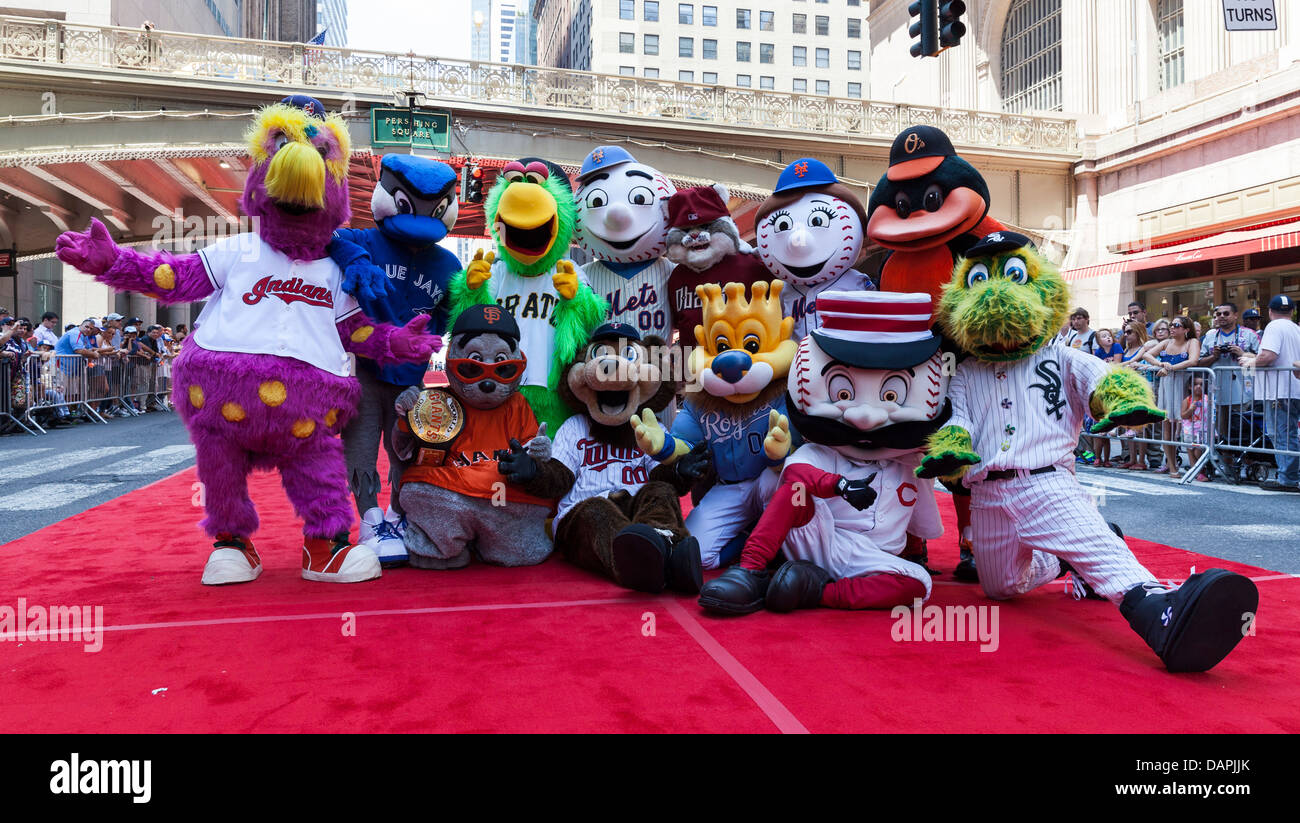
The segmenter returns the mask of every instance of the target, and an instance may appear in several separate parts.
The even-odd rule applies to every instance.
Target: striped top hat
[[[931,295],[924,293],[903,293],[872,291],[826,291],[817,296],[816,308],[823,325],[811,333],[817,346],[834,359],[852,367],[874,369],[907,368],[925,362],[940,348],[941,339],[933,330]]]

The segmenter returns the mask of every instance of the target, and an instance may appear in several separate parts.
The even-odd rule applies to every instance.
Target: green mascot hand
[[[1137,428],[1147,424],[1166,420],[1166,414],[1157,407],[1149,385],[1146,380],[1130,370],[1116,367],[1107,372],[1098,383],[1089,399],[1089,409],[1093,418],[1097,421],[1090,429],[1090,433],[1099,434],[1120,426]]]
[[[1165,420],[1166,416],[1164,411],[1142,403],[1133,403],[1121,405],[1113,409],[1102,418],[1096,421],[1090,429],[1092,434],[1101,434],[1119,426],[1134,428]]]
[[[981,462],[981,456],[974,452],[970,434],[963,428],[956,426],[946,426],[931,436],[927,445],[928,452],[915,472],[916,476],[922,478],[941,477],[945,478],[960,477],[970,466]]]

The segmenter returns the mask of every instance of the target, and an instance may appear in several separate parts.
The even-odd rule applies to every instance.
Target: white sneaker
[[[251,582],[259,577],[263,569],[259,556],[249,539],[222,535],[217,540],[203,571],[202,584],[212,586]]]
[[[406,523],[405,518],[401,518],[398,522],[394,523],[385,519],[376,528],[376,535],[374,540],[367,544],[373,548],[383,567],[388,568],[405,564],[409,558],[404,542],[405,529]]]
[[[322,582],[353,583],[379,578],[381,574],[381,567],[374,553],[369,546],[363,544],[349,545],[345,532],[336,539],[322,538],[305,538],[302,555],[302,577],[307,580]]]
[[[365,512],[361,518],[361,523],[359,531],[359,542],[373,545],[376,538],[377,527],[386,520],[383,510],[377,507],[372,507]]]

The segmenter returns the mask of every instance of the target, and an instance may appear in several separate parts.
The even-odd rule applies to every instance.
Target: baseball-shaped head
[[[386,236],[410,246],[423,247],[443,240],[457,220],[459,204],[456,194],[456,173],[449,165],[430,158],[412,155],[388,154],[382,160],[379,179],[372,194],[371,205],[372,217]]]
[[[565,371],[560,388],[561,395],[574,409],[583,409],[596,423],[617,427],[625,425],[630,416],[645,408],[657,412],[663,409],[673,397],[675,385],[670,379],[669,350],[662,340],[652,335],[642,339],[635,327],[611,321],[594,330],[586,347]]]
[[[578,179],[579,189],[574,193],[578,219],[573,240],[598,259],[624,263],[652,260],[664,255],[668,226],[667,202],[677,189],[666,176],[652,167],[637,162],[625,151],[615,146],[603,146],[593,150],[584,163]]]
[[[774,276],[788,283],[814,285],[834,280],[858,262],[864,241],[865,212],[859,199],[846,187],[840,184],[826,166],[813,158],[804,158],[793,163],[783,172],[773,193],[756,211],[756,236],[758,253],[764,264]]]
[[[519,347],[519,329],[513,317],[498,305],[475,305],[466,309],[458,318],[451,332],[446,364],[449,389],[468,406],[485,410],[499,407],[517,390],[525,374],[526,360]]]
[[[751,295],[746,299],[745,286],[739,283],[697,285],[696,291],[702,305],[702,323],[695,328],[697,347],[691,353],[691,372],[699,375],[702,388],[710,394],[737,405],[748,403],[774,381],[786,377],[798,345],[790,338],[794,320],[783,315],[780,296],[784,283],[757,281],[750,287]]]

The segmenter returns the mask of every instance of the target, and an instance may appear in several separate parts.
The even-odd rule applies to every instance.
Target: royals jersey
[[[343,349],[335,324],[362,310],[355,299],[341,290],[341,271],[329,257],[311,261],[293,260],[267,244],[256,233],[245,233],[224,238],[198,252],[214,291],[195,323],[194,339],[197,345],[210,350],[273,355],[301,360],[340,377],[351,375],[351,358]]]
[[[552,457],[567,466],[575,477],[574,485],[558,503],[553,525],[557,531],[560,521],[577,503],[594,496],[607,497],[610,493],[622,489],[634,495],[648,481],[649,472],[658,464],[634,445],[630,447],[615,447],[593,437],[591,433],[591,420],[585,415],[580,414],[567,418],[552,441]]]
[[[547,387],[553,353],[555,330],[555,309],[561,299],[552,282],[554,269],[535,276],[527,277],[513,273],[502,258],[492,263],[490,279],[482,287],[489,289],[493,299],[513,315],[520,330],[520,348],[527,357],[527,367],[521,385]],[[580,284],[586,284],[583,274],[578,273]]]
[[[795,320],[791,338],[798,341],[812,331],[822,327],[816,309],[816,299],[819,294],[826,290],[857,291],[877,290],[875,286],[867,275],[854,269],[849,269],[830,281],[814,285],[806,285],[784,281],[784,287],[781,294],[783,313]]]
[[[1110,368],[1103,360],[1078,349],[1048,345],[1023,360],[1010,363],[987,363],[969,357],[958,365],[948,389],[953,411],[950,424],[966,429],[972,435],[973,449],[983,460],[970,468],[965,476],[968,483],[980,481],[990,470],[1031,469],[1054,465],[1073,472],[1075,448],[1092,392]]]
[[[751,480],[772,464],[764,454],[763,443],[769,430],[769,413],[772,408],[785,415],[785,398],[781,396],[771,404],[763,405],[751,413],[748,419],[738,421],[732,417],[729,410],[716,410],[702,411],[689,399],[673,421],[671,432],[673,437],[693,445],[703,441],[709,444],[718,478],[725,483],[736,483]],[[793,446],[798,444],[797,433],[792,430]]]
[[[667,342],[671,342],[672,326],[672,313],[668,298],[667,283],[675,265],[665,258],[661,257],[646,263],[623,264],[597,260],[588,263],[582,269],[583,276],[597,294],[605,298],[611,304],[608,319],[634,326],[643,338],[648,335],[655,335]]]

